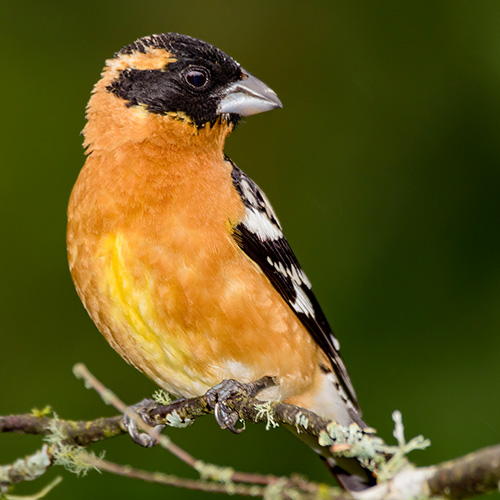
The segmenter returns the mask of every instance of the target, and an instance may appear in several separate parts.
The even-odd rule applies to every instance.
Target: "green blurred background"
[[[213,42],[270,85],[281,97],[285,109],[249,118],[230,139],[226,153],[262,186],[272,201],[290,240],[342,344],[342,350],[367,421],[392,443],[392,409],[402,410],[408,437],[421,433],[432,440],[432,447],[411,457],[420,465],[435,463],[500,441],[500,233],[500,3],[495,1],[251,1],[97,1],[4,1],[0,3],[2,94],[0,197],[2,221],[0,308],[0,414],[25,412],[49,403],[62,418],[91,418],[114,413],[72,376],[71,366],[80,360],[130,404],[152,393],[154,385],[115,354],[91,323],[73,288],[65,257],[65,210],[70,191],[85,157],[81,147],[85,105],[106,58],[140,36],[172,30]],[[209,416],[188,429],[170,432],[176,441],[199,458],[243,470],[284,474],[296,471],[318,480],[329,480],[318,459],[283,429],[266,432],[263,426],[251,426],[239,437],[220,430]],[[156,495],[187,499],[207,496],[95,473],[81,479],[64,472],[65,480],[49,497],[54,499],[129,498]],[[94,448],[107,450],[108,459],[191,477],[192,472],[161,450],[142,450],[123,437]],[[0,464],[37,449],[41,442],[37,437],[1,435]],[[59,469],[35,483],[21,485],[15,492],[28,494],[41,488]]]

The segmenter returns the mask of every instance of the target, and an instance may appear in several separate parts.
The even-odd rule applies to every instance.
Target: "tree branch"
[[[471,498],[477,495],[498,490],[500,485],[500,445],[485,448],[457,459],[443,463],[432,468],[435,472],[428,480],[429,489],[431,494],[457,500]]]
[[[8,485],[38,478],[52,465],[64,465],[74,472],[83,473],[90,468],[97,468],[115,474],[167,485],[204,491],[267,498],[272,493],[283,499],[311,500],[315,499],[398,500],[405,498],[432,498],[437,497],[462,500],[497,489],[500,478],[500,445],[484,449],[458,459],[430,467],[416,468],[407,461],[406,454],[411,450],[424,448],[429,443],[420,436],[406,443],[399,413],[392,415],[397,425],[394,434],[398,442],[398,446],[389,446],[369,428],[362,429],[354,424],[346,428],[302,408],[280,402],[267,402],[242,394],[237,394],[227,402],[245,421],[264,422],[268,428],[282,424],[290,426],[317,439],[319,444],[336,456],[354,456],[373,471],[381,483],[363,492],[349,494],[334,488],[297,478],[247,473],[202,462],[173,443],[171,439],[148,425],[101,383],[81,364],[74,367],[75,375],[84,379],[86,386],[95,389],[107,404],[112,404],[122,415],[90,421],[72,421],[48,416],[49,410],[35,411],[31,414],[0,416],[0,432],[43,435],[48,444],[32,455],[0,468],[0,496],[5,493]],[[185,479],[158,472],[144,471],[104,460],[84,450],[93,443],[126,433],[122,420],[124,413],[134,420],[138,428],[157,440],[165,448],[200,474],[200,479]],[[163,405],[153,406],[149,412],[151,423],[184,428],[199,417],[212,412],[204,395]],[[256,382],[259,390],[272,385],[272,379],[266,378]]]
[[[67,436],[68,442],[85,447],[95,442],[114,437],[125,433],[126,432],[122,422],[122,414],[117,416],[106,418],[101,418],[91,421],[57,420],[62,432]],[[8,432],[20,434],[47,435],[51,432],[51,427],[56,419],[45,416],[31,414],[0,416],[0,433],[4,433]]]

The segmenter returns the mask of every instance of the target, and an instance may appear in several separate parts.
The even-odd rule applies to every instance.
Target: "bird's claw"
[[[152,447],[158,445],[158,440],[149,434],[139,429],[136,424],[135,421],[126,414],[123,415],[123,424],[133,441],[143,447]],[[150,399],[145,399],[140,402],[127,408],[142,418],[145,423],[151,427],[155,434],[159,434],[165,427],[165,425],[157,425],[150,419],[149,412],[157,406],[156,402]]]
[[[222,429],[227,429],[236,434],[241,433],[244,429],[243,427],[237,428],[235,427],[238,422],[239,418],[239,414],[234,410],[224,403],[216,403],[214,410],[215,417],[217,422]]]
[[[244,397],[254,396],[255,391],[254,384],[243,384],[233,379],[227,379],[207,391],[206,396],[207,403],[210,408],[214,410],[215,418],[221,429],[227,429],[236,434],[240,433],[245,429],[242,427],[236,428],[239,418],[239,413],[229,406],[228,400],[237,396]]]

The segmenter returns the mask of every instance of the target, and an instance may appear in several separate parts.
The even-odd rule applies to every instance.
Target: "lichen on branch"
[[[160,435],[95,378],[82,364],[74,367],[75,375],[84,379],[86,386],[97,391],[105,403],[111,404],[120,411],[120,415],[88,421],[63,420],[56,415],[49,416],[51,409],[47,408],[22,415],[0,416],[0,432],[43,435],[46,442],[40,450],[11,464],[0,466],[0,497],[15,498],[7,492],[16,483],[38,479],[52,466],[61,465],[73,472],[83,473],[94,468],[111,473],[160,484],[204,491],[264,498],[303,500],[335,499],[340,500],[389,500],[437,498],[464,500],[496,489],[500,478],[500,445],[475,452],[465,457],[434,466],[417,468],[408,461],[407,454],[411,451],[427,447],[430,443],[420,435],[406,442],[400,412],[394,412],[396,445],[388,445],[370,428],[361,428],[355,424],[345,427],[321,417],[305,409],[277,401],[260,401],[257,395],[236,394],[227,401],[243,421],[264,422],[268,430],[280,425],[292,426],[298,433],[305,433],[317,439],[319,444],[336,456],[355,457],[376,474],[379,484],[362,492],[349,494],[333,487],[308,481],[300,477],[282,477],[241,472],[201,461],[173,443],[168,436]],[[135,420],[138,428],[157,440],[159,444],[198,472],[200,479],[188,479],[171,476],[162,472],[150,472],[110,462],[85,450],[94,443],[126,433],[123,421],[124,414]],[[149,412],[150,423],[178,427],[186,427],[202,416],[212,412],[205,396],[173,402],[162,392]],[[257,387],[266,388],[272,382],[268,377],[256,382]],[[54,486],[55,481],[32,497],[38,499]]]

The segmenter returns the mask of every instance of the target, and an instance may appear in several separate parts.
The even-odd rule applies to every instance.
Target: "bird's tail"
[[[360,463],[354,458],[350,458],[334,459],[330,457],[326,458],[320,455],[321,458],[331,473],[343,489],[347,491],[351,491],[355,492],[364,490],[376,485],[376,479],[370,471],[362,467]]]
[[[361,411],[356,399],[352,400],[348,398],[342,390],[336,376],[333,372],[321,374],[320,383],[316,385],[314,391],[296,398],[291,403],[310,410],[321,417],[329,419],[344,427],[348,428],[355,423],[361,430],[368,428],[362,417]],[[348,491],[359,491],[367,489],[376,484],[376,478],[372,472],[361,464],[359,460],[354,457],[342,457],[333,455],[328,446],[319,446],[318,439],[305,433],[300,433],[297,429],[291,428],[292,432],[319,455],[332,474],[343,488]],[[350,389],[354,396],[354,389]]]
[[[320,447],[316,438],[305,433],[299,433],[295,427],[286,427],[302,441],[316,452],[331,473],[343,489],[347,491],[361,491],[370,488],[376,484],[376,479],[372,472],[361,465],[359,461],[355,458],[337,457],[332,457],[329,453],[328,448]]]

